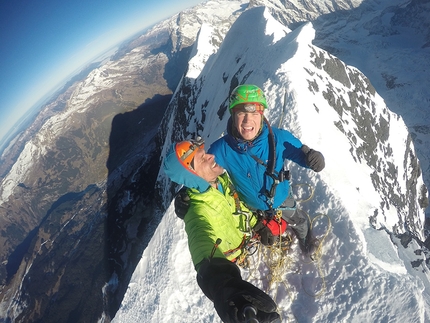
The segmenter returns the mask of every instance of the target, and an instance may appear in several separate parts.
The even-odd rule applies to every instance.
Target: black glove
[[[255,226],[254,226],[253,230],[260,236],[260,240],[263,245],[273,245],[274,241],[275,243],[275,238],[271,230],[265,225],[260,221],[259,220]]]
[[[178,217],[182,219],[184,219],[185,216],[188,211],[190,203],[190,198],[186,192],[187,188],[186,187],[182,187],[178,192],[175,197],[174,205],[175,207],[175,212]]]
[[[231,280],[225,288],[233,294],[219,305],[214,302],[215,308],[220,316],[220,311],[227,311],[227,317],[222,319],[225,322],[245,322],[246,317],[251,318],[255,318],[258,320],[249,322],[268,322],[272,323],[277,322],[281,323],[279,314],[276,311],[276,303],[264,292],[248,282],[243,280]],[[249,310],[251,310],[251,315],[247,315]]]
[[[276,311],[277,305],[268,295],[258,288],[248,282],[242,280],[240,271],[236,265],[224,258],[213,258],[210,261],[205,259],[200,266],[197,277],[198,284],[206,296],[214,302],[214,306],[222,321],[226,323],[234,323],[245,322],[245,315],[249,317],[255,316],[259,322],[271,322],[269,323],[281,322],[279,314]]]
[[[321,152],[311,149],[308,146],[304,145],[300,149],[305,153],[306,157],[306,163],[308,167],[316,172],[319,172],[324,169],[325,165],[325,161],[324,157]]]

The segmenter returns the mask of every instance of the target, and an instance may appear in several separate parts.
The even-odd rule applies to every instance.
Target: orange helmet
[[[197,140],[189,140],[178,143],[172,143],[168,151],[167,152],[163,162],[164,173],[174,182],[189,188],[197,189],[200,193],[206,191],[211,184],[201,177],[193,170],[192,165],[193,158],[195,157],[196,152],[200,149],[204,149],[204,143],[202,139],[198,137]]]
[[[198,136],[196,140],[189,140],[180,142],[175,145],[175,149],[178,159],[184,167],[190,169],[194,171],[192,162],[196,153],[198,149],[204,149],[204,142],[202,138]]]

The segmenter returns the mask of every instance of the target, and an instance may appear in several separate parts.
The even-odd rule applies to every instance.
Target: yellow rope
[[[291,186],[293,189],[294,187],[307,186],[309,188],[310,192],[308,198],[299,200],[300,199],[296,199],[296,202],[299,203],[303,203],[308,201],[312,199],[314,194],[314,189],[310,184],[304,183],[299,183]]]
[[[292,243],[292,238],[288,233],[284,242],[281,234],[279,242],[271,246],[267,246],[261,249],[261,243],[257,243],[257,260],[252,257],[250,257],[248,252],[245,253],[243,261],[248,261],[249,273],[248,279],[253,278],[262,281],[261,277],[259,278],[255,275],[262,258],[265,265],[268,269],[268,285],[265,292],[269,293],[271,289],[275,292],[272,298],[276,301],[278,290],[275,286],[283,285],[291,301],[294,302],[294,296],[289,286],[283,277],[291,269],[294,262],[287,252]],[[310,262],[305,262],[306,265],[314,262],[318,272],[322,280],[322,287],[320,291],[316,293],[309,293],[304,286],[302,276],[302,287],[306,294],[312,297],[319,297],[326,291],[326,282],[320,262],[322,255],[323,244],[331,229],[331,222],[328,214],[317,214],[312,220],[307,212],[305,212],[308,217],[310,224],[310,230],[312,230],[317,219],[323,217],[327,217],[327,228],[324,234],[319,240],[319,244],[316,250],[312,256]],[[296,200],[299,204],[312,200],[314,193],[313,187],[305,183],[293,185],[296,186],[307,186],[311,192],[306,199]],[[251,258],[253,258],[253,262],[252,267],[249,262]],[[287,312],[285,309],[277,308],[282,311]],[[281,228],[281,222],[279,221],[280,230]],[[280,217],[282,213],[277,214]],[[291,314],[295,317],[294,313]]]
[[[277,296],[280,285],[284,286],[286,292],[290,299],[291,304],[294,300],[294,295],[283,276],[292,268],[293,262],[292,258],[287,253],[293,239],[287,233],[286,240],[287,245],[284,243],[281,235],[279,242],[272,246],[268,246],[265,248],[264,258],[264,262],[269,271],[268,278],[267,276],[268,284],[266,291],[268,294],[272,294],[271,291],[273,292],[272,298],[277,302]],[[277,311],[285,313],[290,312],[290,316],[294,317],[294,313],[290,310],[279,306]]]
[[[313,253],[317,256],[314,258],[320,259],[322,255],[322,246],[323,242],[328,235],[331,230],[331,222],[330,217],[326,214],[324,214],[320,213],[322,214],[317,214],[310,222],[310,230],[312,230],[314,225],[314,222],[320,217],[326,217],[327,221],[327,228],[324,235],[320,238],[320,243],[315,253]]]
[[[327,217],[327,228],[323,236],[319,240],[319,245],[314,253],[311,257],[312,262],[307,262],[307,264],[314,262],[322,281],[322,285],[321,290],[317,293],[311,293],[306,290],[303,284],[303,277],[302,282],[303,289],[307,295],[315,298],[321,296],[325,292],[326,288],[326,282],[324,274],[321,265],[320,261],[322,256],[322,249],[323,243],[331,229],[331,220],[327,214],[318,214],[311,220],[308,214],[307,214],[310,221],[310,229],[311,231],[316,220],[321,217]]]
[[[283,249],[282,244],[282,237],[281,235],[279,242],[275,245],[265,248],[268,252],[264,256],[264,263],[269,270],[268,285],[266,292],[269,292],[272,288],[276,293],[272,296],[276,301],[277,293],[277,289],[272,286],[282,283],[292,302],[294,298],[289,287],[282,276],[289,270],[292,268],[293,260]],[[317,219],[321,217],[326,217],[328,222],[327,224],[327,228],[324,234],[319,240],[319,244],[316,250],[312,256],[310,262],[305,262],[305,264],[315,263],[317,270],[322,281],[322,287],[320,291],[316,293],[309,293],[304,286],[302,277],[302,287],[306,294],[312,297],[319,297],[326,291],[326,283],[325,276],[321,267],[321,263],[320,262],[322,255],[323,244],[331,229],[331,221],[327,214],[318,214],[312,220],[306,211],[310,224],[311,231]],[[291,245],[292,239],[289,235],[288,237],[290,240],[289,242]]]

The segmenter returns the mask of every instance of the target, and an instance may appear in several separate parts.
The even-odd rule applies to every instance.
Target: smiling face
[[[193,161],[192,166],[197,175],[198,175],[210,183],[215,181],[217,177],[223,173],[224,169],[215,162],[215,156],[211,154],[207,154],[204,149],[198,149],[195,154]]]
[[[259,111],[249,112],[239,110],[239,111],[234,112],[234,123],[237,130],[240,135],[243,139],[248,141],[254,139],[259,133],[262,123],[262,115]]]

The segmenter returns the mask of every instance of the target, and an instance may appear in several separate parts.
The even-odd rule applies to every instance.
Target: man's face
[[[238,112],[234,112],[234,120],[236,128],[238,132],[244,140],[253,140],[258,134],[261,126],[262,120],[262,115],[258,111],[252,112],[240,111],[236,111]]]
[[[222,167],[215,163],[215,156],[211,154],[207,154],[204,149],[198,149],[195,154],[193,161],[193,167],[197,175],[198,175],[207,181],[212,182],[216,180],[216,178],[224,172],[224,170]]]

